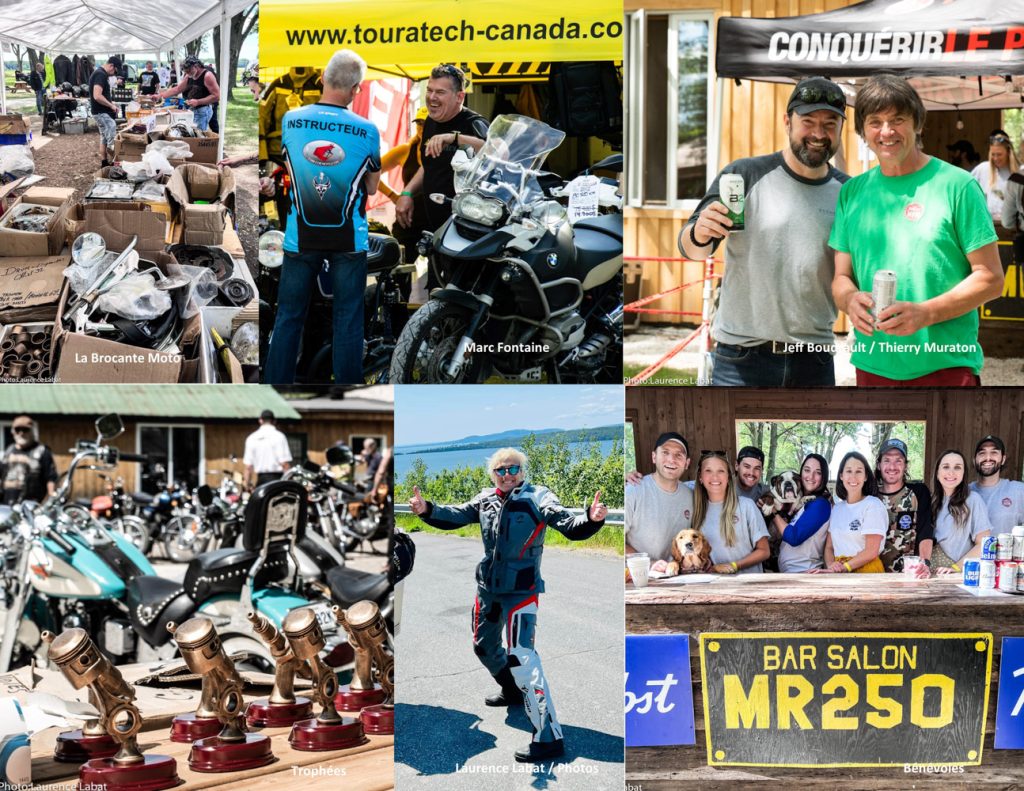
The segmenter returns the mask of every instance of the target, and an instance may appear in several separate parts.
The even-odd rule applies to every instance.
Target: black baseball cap
[[[897,438],[890,438],[883,443],[879,450],[878,455],[879,460],[887,451],[895,449],[903,455],[905,460],[908,459],[908,452],[907,445],[901,440]]]
[[[682,445],[687,455],[689,455],[688,443],[682,435],[676,432],[665,432],[659,436],[656,442],[655,450],[668,442],[677,442]]]
[[[982,446],[987,443],[993,444],[999,451],[1005,455],[1006,452],[1005,445],[1002,439],[993,435],[986,435],[976,444],[975,455],[980,451]]]
[[[122,62],[120,58],[116,56],[111,56],[107,59],[106,63],[114,66],[115,70],[121,71],[122,67]]]
[[[746,458],[755,458],[763,464],[764,462],[764,454],[762,450],[755,446],[745,446],[737,453],[737,464],[742,460]]]
[[[800,115],[807,115],[818,110],[829,110],[845,118],[846,106],[846,99],[841,87],[837,84],[823,77],[810,77],[800,81],[793,90],[787,105],[787,112],[795,112]]]

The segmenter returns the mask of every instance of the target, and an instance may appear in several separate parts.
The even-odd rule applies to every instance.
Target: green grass
[[[545,545],[574,549],[594,550],[598,549],[612,552],[620,556],[624,555],[624,539],[622,527],[606,525],[594,536],[584,541],[571,541],[555,530],[547,530],[545,538]],[[410,533],[422,532],[429,534],[466,537],[480,539],[480,529],[478,524],[452,530],[441,530],[428,526],[412,514],[395,514],[397,526]]]
[[[258,103],[254,102],[249,91],[244,88],[235,88],[235,95],[228,104],[226,125],[225,144],[225,149],[239,149],[239,153],[251,152],[255,154],[258,147]]]
[[[678,369],[666,367],[661,369],[642,385],[686,385],[695,386],[697,382],[697,369]],[[623,367],[624,381],[629,379],[643,371],[647,366],[626,363]]]

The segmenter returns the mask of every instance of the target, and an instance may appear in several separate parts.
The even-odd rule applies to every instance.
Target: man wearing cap
[[[890,438],[881,445],[875,463],[875,478],[878,484],[878,497],[886,507],[889,523],[880,558],[886,571],[903,572],[903,558],[907,555],[918,554],[928,562],[933,534],[931,495],[925,484],[910,482],[908,474],[908,446],[899,438]],[[922,543],[930,542],[922,548]]]
[[[99,143],[101,159],[101,167],[106,167],[112,164],[114,156],[114,145],[116,134],[116,120],[119,108],[111,101],[111,90],[109,78],[121,73],[121,60],[113,55],[102,65],[96,68],[89,80],[90,113],[99,130]]]
[[[834,265],[826,245],[840,188],[849,177],[828,164],[838,148],[846,109],[846,98],[838,85],[819,76],[800,81],[791,94],[783,120],[789,143],[780,152],[734,161],[722,170],[680,233],[679,243],[684,256],[701,261],[714,253],[721,241],[728,236],[719,305],[712,329],[716,344],[712,385],[761,386],[832,386],[835,382],[832,354],[834,339],[832,327],[837,315],[830,289]],[[722,173],[742,176],[745,196],[744,229],[734,231],[719,192]]]
[[[927,114],[921,98],[905,79],[888,74],[869,78],[857,93],[855,127],[879,162],[879,166],[845,183],[841,190],[829,244],[836,252],[832,291],[837,306],[848,315],[856,331],[851,356],[859,386],[978,386],[984,356],[978,338],[980,305],[1002,294],[1003,274],[996,246],[997,237],[982,189],[969,173],[928,155],[918,146]],[[875,275],[884,269],[895,274],[895,302],[875,312],[872,291]]]
[[[979,476],[977,481],[970,483],[969,489],[979,494],[986,504],[993,535],[1011,532],[1014,526],[1024,525],[1024,483],[999,477],[1006,461],[1005,445],[1002,439],[993,435],[987,435],[977,443],[974,460],[974,467]]]
[[[274,413],[270,410],[263,410],[260,416],[258,429],[246,438],[243,461],[245,466],[245,482],[247,486],[258,486],[271,481],[280,479],[291,463],[292,459],[286,436],[277,429]]]
[[[670,555],[672,539],[678,532],[691,526],[693,507],[693,491],[679,482],[689,464],[688,444],[682,436],[675,432],[665,432],[659,436],[651,456],[656,472],[644,476],[636,483],[627,483],[625,490],[625,536],[627,553],[644,552],[650,556],[653,570],[663,570]]]
[[[15,418],[11,425],[13,443],[6,448],[0,461],[0,480],[2,484],[3,505],[12,505],[25,501],[40,501],[55,492],[58,475],[51,451],[36,439],[34,432],[35,426],[33,419],[25,414]]]
[[[199,58],[193,55],[187,57],[183,63],[183,71],[187,78],[175,87],[166,89],[158,94],[159,98],[164,99],[180,94],[184,94],[186,107],[193,110],[193,123],[199,131],[209,130],[214,106],[220,101],[219,85],[213,72],[203,64]]]
[[[764,495],[770,488],[762,482],[764,455],[762,450],[754,446],[744,446],[738,453],[735,468],[738,483],[737,490],[738,495],[756,501]]]

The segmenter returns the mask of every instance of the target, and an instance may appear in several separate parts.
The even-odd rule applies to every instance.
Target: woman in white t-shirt
[[[991,526],[986,506],[980,495],[969,490],[965,474],[967,465],[965,457],[957,450],[946,450],[939,457],[933,478],[932,499],[934,545],[931,551],[932,570],[937,574],[960,573],[963,560],[980,556],[982,542],[991,534]]]
[[[858,452],[850,452],[843,456],[836,485],[836,503],[831,510],[829,531],[824,550],[825,568],[808,573],[884,573],[884,567],[879,557],[888,528],[888,516],[884,505],[876,495],[876,483],[867,459]]]
[[[732,469],[723,451],[704,451],[700,458],[694,492],[692,528],[700,531],[711,547],[712,573],[762,573],[762,564],[770,555],[767,529],[762,515],[751,499],[738,497]]]
[[[972,177],[977,181],[984,191],[989,212],[997,226],[1001,223],[1003,205],[1006,195],[1007,181],[1010,175],[1019,171],[1021,166],[1009,137],[1005,131],[998,129],[992,131],[989,140],[989,157],[987,161],[979,163],[971,172]]]

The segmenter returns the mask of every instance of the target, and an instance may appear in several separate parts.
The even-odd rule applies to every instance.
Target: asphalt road
[[[540,598],[536,646],[545,671],[566,744],[566,755],[553,764],[516,764],[512,754],[531,740],[531,724],[520,706],[510,709],[486,707],[482,700],[498,688],[472,651],[470,617],[475,588],[473,571],[481,555],[480,540],[415,533],[417,553],[414,570],[404,583],[401,624],[396,646],[396,785],[401,788],[482,791],[489,789],[620,789],[624,788],[623,752],[623,654],[624,614],[621,558],[613,555],[551,548],[545,550],[542,567],[547,590]]]

